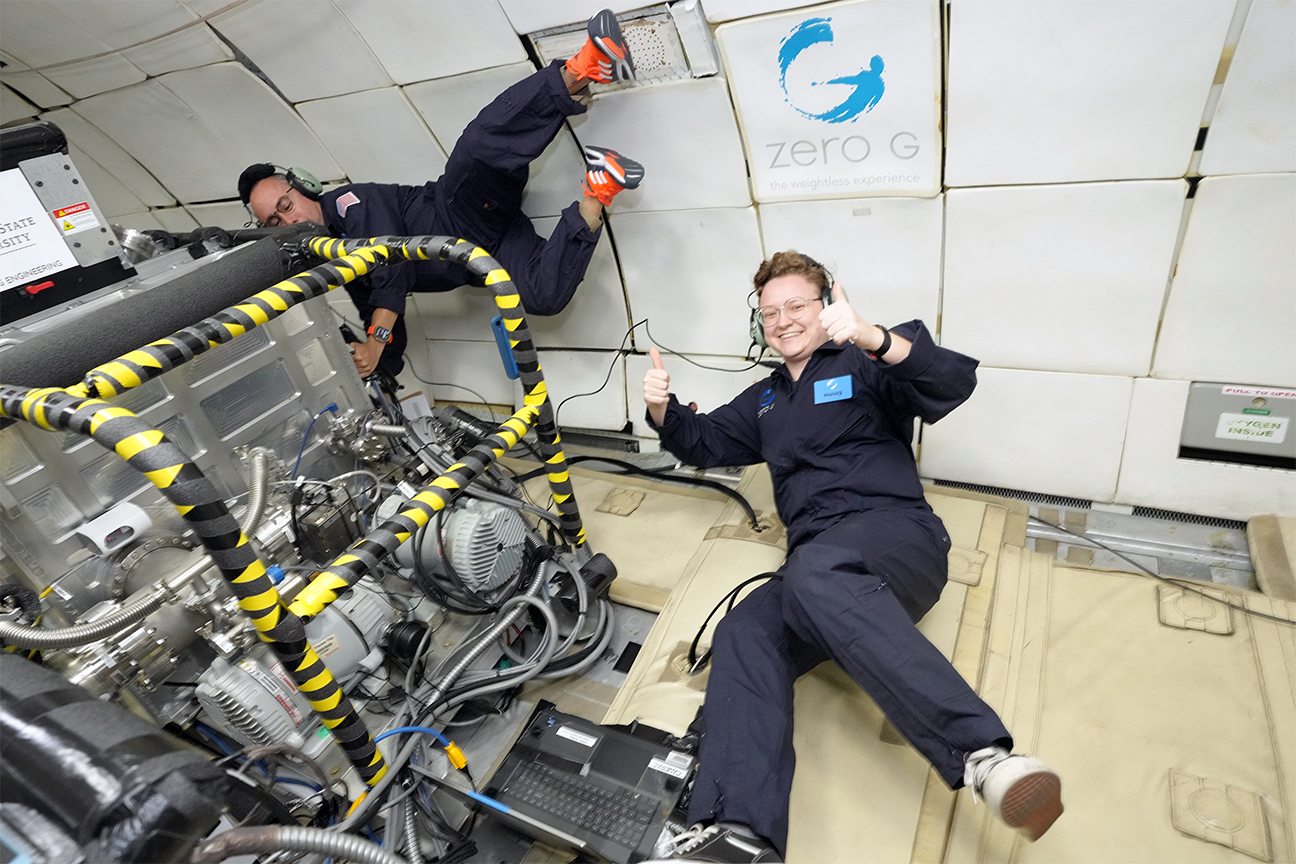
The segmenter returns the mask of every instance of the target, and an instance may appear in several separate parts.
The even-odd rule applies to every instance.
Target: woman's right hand
[[[669,391],[670,377],[663,366],[660,354],[655,346],[648,350],[654,367],[646,371],[643,383],[644,399],[653,422],[659,426],[663,424],[665,419],[666,409],[669,403]]]

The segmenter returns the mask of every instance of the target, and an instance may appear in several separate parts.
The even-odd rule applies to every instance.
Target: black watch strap
[[[876,359],[881,360],[884,355],[888,352],[892,344],[892,338],[888,329],[881,325],[874,324],[883,334],[883,341],[879,348],[868,353]]]

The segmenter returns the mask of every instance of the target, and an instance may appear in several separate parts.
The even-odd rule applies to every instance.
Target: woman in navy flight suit
[[[831,286],[825,269],[793,250],[764,261],[754,279],[766,341],[783,357],[784,365],[716,411],[700,415],[675,400],[657,350],[643,384],[649,419],[667,450],[692,465],[703,467],[769,463],[777,506],[788,531],[787,557],[776,578],[757,587],[718,624],[713,641],[713,666],[702,713],[700,765],[688,816],[696,827],[678,838],[677,857],[705,861],[778,861],[785,852],[793,768],[793,682],[824,660],[834,659],[869,693],[895,727],[924,755],[953,789],[969,782],[1003,820],[1035,840],[1062,811],[1058,777],[1037,760],[1009,754],[1012,738],[998,717],[915,626],[939,598],[947,577],[948,534],[925,500],[910,445],[915,417],[934,423],[966,400],[975,388],[977,360],[936,345],[921,320],[895,326],[894,333],[866,321],[849,304],[839,283]]]

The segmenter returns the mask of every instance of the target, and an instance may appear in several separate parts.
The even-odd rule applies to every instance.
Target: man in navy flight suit
[[[1005,726],[915,625],[939,598],[947,577],[948,534],[925,500],[910,445],[915,417],[934,423],[966,400],[975,388],[977,360],[937,346],[920,320],[897,325],[892,333],[861,318],[818,262],[788,250],[763,263],[753,279],[764,336],[785,363],[728,404],[704,415],[682,405],[669,392],[669,377],[655,348],[643,385],[649,420],[670,452],[692,465],[703,467],[769,463],[780,517],[788,529],[787,556],[777,575],[754,590],[720,621],[712,641],[712,671],[702,712],[700,762],[688,816],[694,827],[675,838],[675,860],[750,862],[780,861],[785,853],[793,769],[793,682],[824,660],[833,659],[865,689],[895,726],[953,788],[969,784],[1005,822],[1034,840],[1062,813],[1059,777],[1038,760],[1009,754],[1013,741]]]
[[[239,195],[261,224],[271,227],[309,221],[320,224],[337,237],[445,235],[468,239],[484,248],[504,266],[517,286],[526,312],[551,316],[565,308],[583,278],[601,231],[603,209],[620,190],[637,187],[644,173],[641,165],[609,149],[585,146],[584,197],[566,209],[548,241],[539,237],[520,207],[531,164],[554,139],[567,116],[584,113],[589,104],[587,84],[634,78],[633,62],[613,12],[605,9],[588,22],[588,39],[581,51],[565,63],[555,62],[504,91],[468,125],[454,147],[441,178],[421,187],[366,183],[346,185],[313,198],[270,163],[250,165],[239,178]],[[468,282],[467,270],[460,265],[438,260],[401,263],[381,268],[346,285],[367,326],[368,340],[352,344],[354,364],[363,378],[380,367],[394,377],[402,368],[407,337],[403,315],[409,291],[448,291]]]

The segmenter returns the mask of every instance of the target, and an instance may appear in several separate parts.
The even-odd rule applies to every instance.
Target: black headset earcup
[[[286,178],[291,186],[312,200],[317,200],[323,192],[322,183],[309,172],[301,168],[293,167],[288,170]]]

